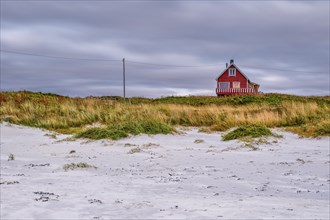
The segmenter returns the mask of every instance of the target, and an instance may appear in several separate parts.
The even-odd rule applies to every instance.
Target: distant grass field
[[[268,127],[281,127],[304,136],[330,136],[330,97],[305,97],[276,94],[271,94],[256,96],[210,97],[169,97],[153,99],[141,98],[131,98],[124,100],[119,97],[99,97],[73,98],[51,94],[47,94],[25,91],[18,92],[0,92],[1,105],[0,110],[0,120],[16,124],[48,129],[61,133],[69,133],[74,134],[78,137],[85,137],[93,139],[101,139],[106,138],[117,139],[142,133],[148,134],[169,133],[175,131],[175,126],[191,126],[200,127],[204,130],[217,131],[225,131],[230,128],[257,125]]]

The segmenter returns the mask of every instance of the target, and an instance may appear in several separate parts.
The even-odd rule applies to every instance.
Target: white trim
[[[228,72],[228,76],[231,77],[232,76],[236,76],[236,68],[229,68]],[[233,72],[233,74],[230,73]]]

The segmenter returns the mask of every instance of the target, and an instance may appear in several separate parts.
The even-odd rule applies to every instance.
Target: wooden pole
[[[125,58],[123,58],[122,62],[123,60],[123,93],[124,101],[126,97],[125,84]]]

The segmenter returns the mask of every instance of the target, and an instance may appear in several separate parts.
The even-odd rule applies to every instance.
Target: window
[[[220,82],[219,85],[220,85],[220,89],[229,89],[229,82]]]
[[[236,76],[236,69],[234,68],[230,68],[229,71],[229,76]]]
[[[240,88],[240,82],[233,82],[233,88],[238,89],[236,88]]]

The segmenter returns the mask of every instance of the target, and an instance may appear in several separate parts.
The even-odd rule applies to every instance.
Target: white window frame
[[[219,82],[219,88],[222,89],[229,89],[230,87],[230,82]],[[222,88],[221,85],[222,84],[227,84],[227,87],[226,88]]]
[[[236,69],[234,68],[230,68],[229,71],[228,75],[231,76],[236,76]]]
[[[240,86],[240,82],[238,81],[233,81],[232,84],[232,88],[236,89],[240,89],[241,87]],[[237,83],[238,84],[238,88],[236,88],[234,87],[234,83]]]

